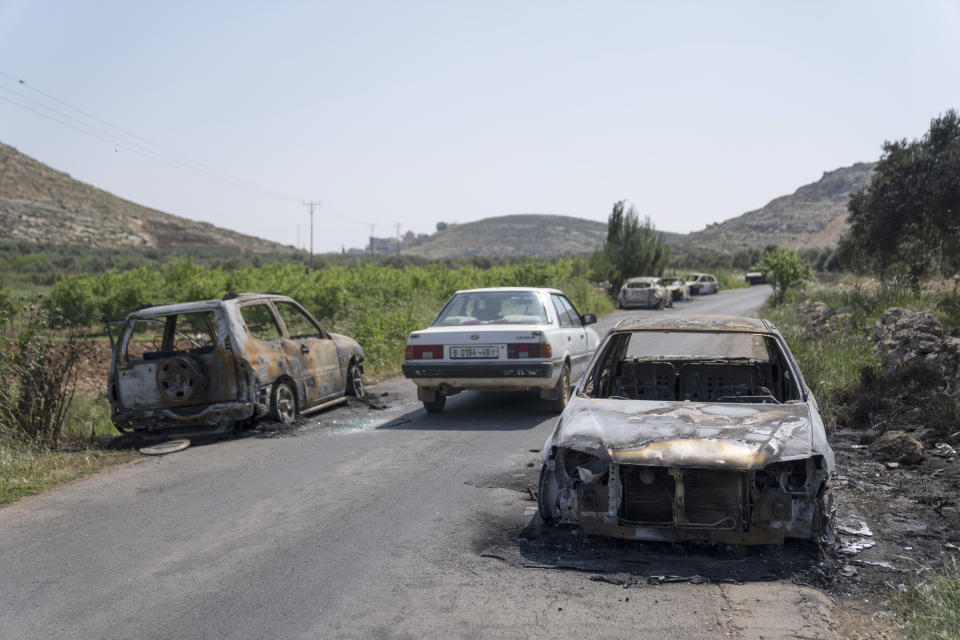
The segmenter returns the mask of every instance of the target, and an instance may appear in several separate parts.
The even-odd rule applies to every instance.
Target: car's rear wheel
[[[431,413],[439,413],[443,411],[447,397],[439,391],[435,395],[433,400],[424,400],[423,403],[425,410]]]
[[[347,383],[346,394],[360,398],[365,397],[365,389],[362,372],[358,363],[351,363],[348,369],[347,376]]]
[[[293,423],[296,417],[297,410],[295,393],[290,382],[286,381],[282,381],[274,385],[271,396],[271,415],[274,420],[283,424],[289,424]]]
[[[569,364],[565,364],[561,373],[555,397],[551,402],[551,410],[557,414],[561,413],[569,402],[570,394],[570,369]]]

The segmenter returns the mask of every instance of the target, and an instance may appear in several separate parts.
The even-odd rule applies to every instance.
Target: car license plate
[[[500,350],[499,346],[470,346],[458,347],[454,346],[449,349],[451,359],[494,359],[499,357]]]

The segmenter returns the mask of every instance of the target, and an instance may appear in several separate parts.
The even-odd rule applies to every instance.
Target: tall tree
[[[663,241],[662,233],[657,232],[648,215],[641,224],[636,210],[632,204],[628,206],[622,200],[615,203],[608,218],[607,237],[603,245],[595,253],[592,260],[592,266],[596,275],[611,282],[613,292],[618,291],[623,282],[629,277],[649,275],[659,276],[669,261],[669,249]]]
[[[922,279],[933,271],[949,273],[960,269],[960,116],[955,109],[931,121],[929,132],[920,139],[909,142],[905,139],[884,143],[884,151],[868,187],[852,196],[848,206],[850,228],[841,240],[840,248],[843,261],[862,272],[872,272],[884,279],[901,279],[917,290]]]

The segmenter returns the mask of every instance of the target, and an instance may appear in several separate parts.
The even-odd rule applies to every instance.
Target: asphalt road
[[[531,395],[464,393],[449,399],[444,414],[427,414],[417,402],[412,383],[393,378],[370,389],[379,408],[358,402],[323,412],[288,430],[262,425],[256,432],[121,467],[0,509],[0,638],[398,638],[447,637],[832,638],[831,602],[818,591],[792,583],[791,578],[815,562],[806,547],[767,550],[619,542],[582,538],[574,530],[541,528],[529,488],[535,491],[540,449],[555,421]],[[746,314],[757,310],[770,288],[755,287],[677,303],[675,310],[618,312],[597,323],[600,334],[629,314],[693,312]]]

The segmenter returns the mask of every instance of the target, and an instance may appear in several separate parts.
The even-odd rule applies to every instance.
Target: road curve
[[[0,508],[0,638],[374,638],[465,637],[745,638],[832,637],[829,600],[818,591],[793,584],[790,577],[813,563],[805,549],[764,550],[626,543],[582,538],[569,530],[541,528],[529,488],[535,491],[540,449],[555,421],[532,395],[464,393],[449,399],[443,414],[427,414],[418,403],[411,383],[396,377],[372,388],[373,406],[356,402],[324,412],[289,430],[264,424],[255,432],[163,457],[151,458]],[[770,292],[766,286],[698,298],[665,311],[617,312],[600,320],[599,334],[630,313],[752,313]]]

